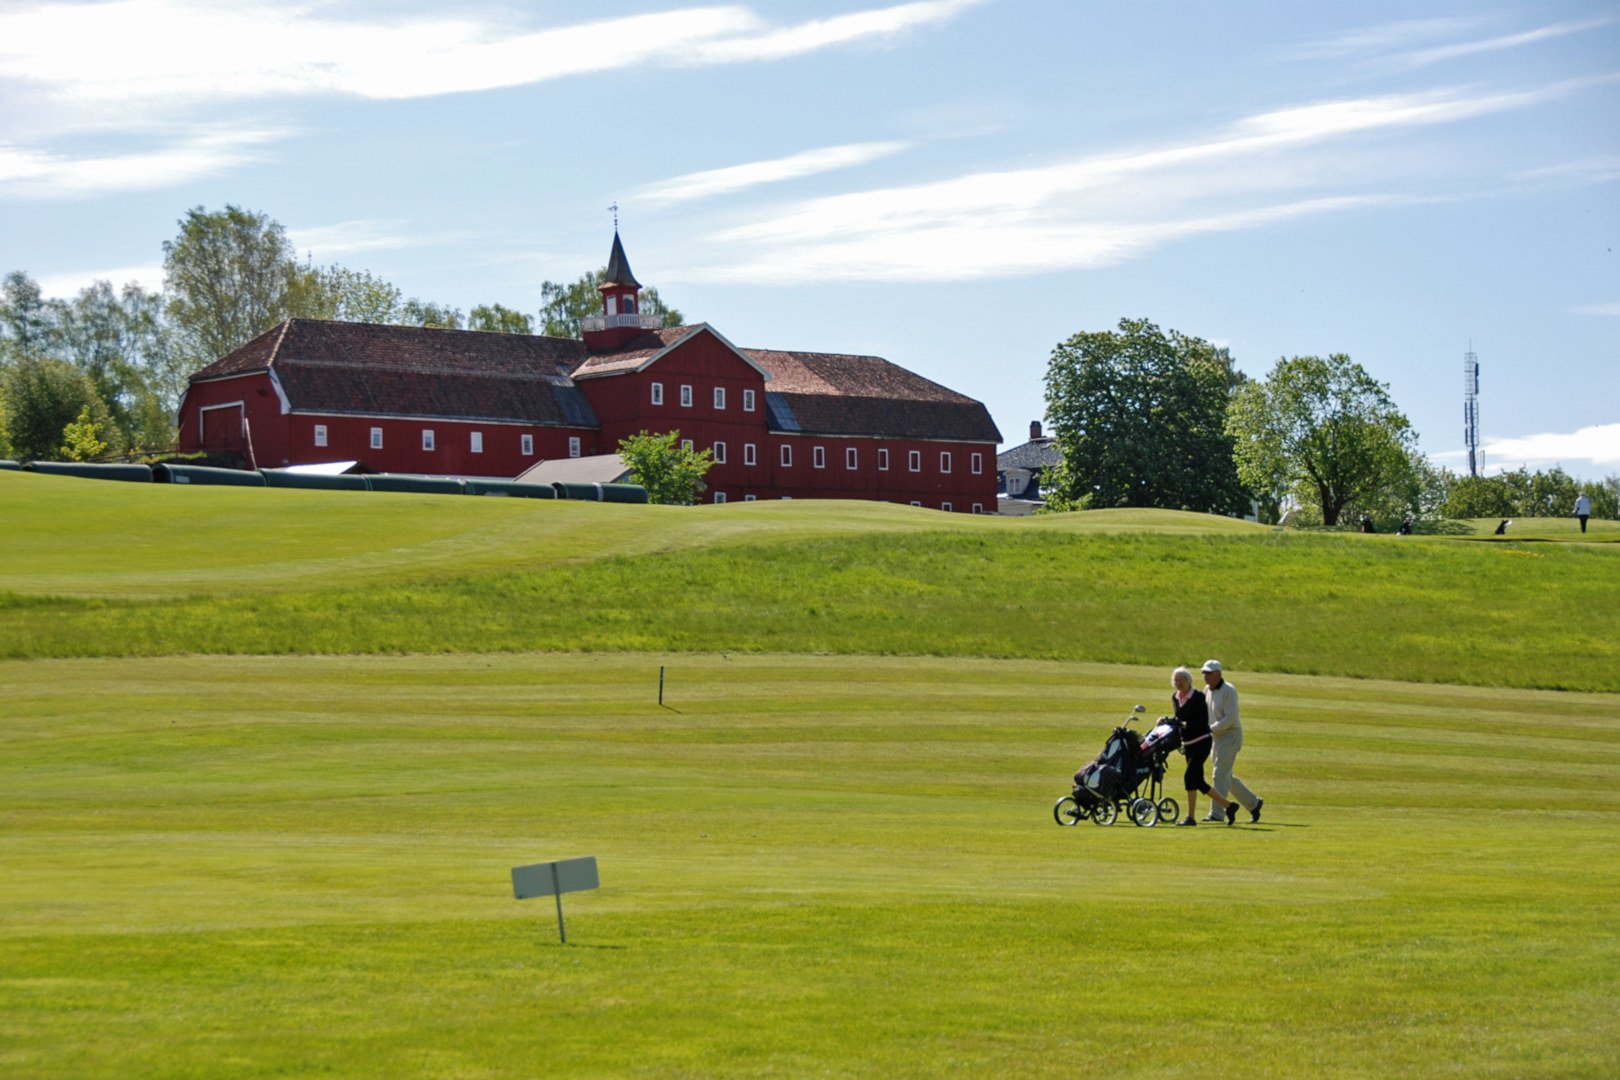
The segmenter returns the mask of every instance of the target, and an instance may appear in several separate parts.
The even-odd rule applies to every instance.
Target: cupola
[[[582,335],[587,346],[592,352],[609,351],[623,346],[645,331],[656,329],[662,324],[659,315],[640,313],[639,293],[642,288],[630,269],[619,234],[616,228],[605,278],[598,288],[603,304],[603,314],[585,317],[581,321]]]

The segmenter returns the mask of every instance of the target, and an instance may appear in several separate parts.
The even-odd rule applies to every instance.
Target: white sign
[[[590,890],[600,887],[595,856],[578,858],[511,868],[511,874],[515,899],[522,899],[552,895],[556,900],[560,941],[567,944],[560,896],[566,892]]]

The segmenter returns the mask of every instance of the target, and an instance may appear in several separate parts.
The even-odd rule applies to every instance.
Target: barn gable
[[[771,380],[772,375],[745,350],[741,350],[706,322],[692,325],[645,332],[619,349],[595,353],[571,370],[575,380],[642,372],[679,348],[706,333],[766,381]]]

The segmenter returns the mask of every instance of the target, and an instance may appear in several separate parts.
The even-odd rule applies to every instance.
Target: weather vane
[[[608,209],[613,213],[613,221],[615,232],[617,232],[619,227],[618,214],[619,208],[616,201]]]

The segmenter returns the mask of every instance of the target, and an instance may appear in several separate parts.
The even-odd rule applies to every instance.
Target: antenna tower
[[[1465,439],[1468,456],[1469,476],[1478,476],[1478,469],[1481,464],[1479,450],[1479,363],[1470,343],[1469,348],[1464,357],[1463,372]]]

